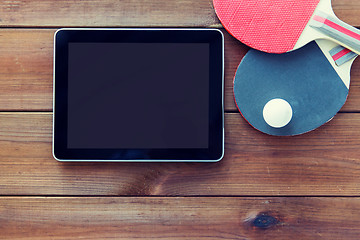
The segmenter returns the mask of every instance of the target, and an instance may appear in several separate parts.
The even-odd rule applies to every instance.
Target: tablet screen
[[[209,122],[209,43],[110,43],[88,42],[70,42],[68,46],[68,133],[67,148],[145,148],[208,148]]]
[[[224,153],[223,67],[223,36],[220,30],[212,29],[73,29],[59,29],[54,35],[54,121],[53,154],[56,159],[62,161],[219,161]]]

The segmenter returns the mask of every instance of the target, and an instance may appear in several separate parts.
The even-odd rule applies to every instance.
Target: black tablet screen
[[[121,148],[125,149],[138,148],[150,149],[159,148],[209,148],[209,43],[94,43],[70,42],[68,50],[68,118],[67,147],[79,149],[84,148],[102,149],[111,148]]]

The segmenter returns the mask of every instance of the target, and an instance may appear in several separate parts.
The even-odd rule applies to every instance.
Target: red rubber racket
[[[233,36],[245,44],[253,48],[270,53],[282,53],[291,51],[299,48],[316,39],[327,39],[333,41],[354,52],[360,55],[360,30],[345,23],[337,18],[332,9],[331,0],[213,0],[214,7],[217,15],[224,26]]]

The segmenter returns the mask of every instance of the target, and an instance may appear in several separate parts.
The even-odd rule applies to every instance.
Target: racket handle
[[[335,17],[322,12],[317,12],[313,17],[310,22],[310,26],[320,31],[340,44],[358,54],[360,54],[360,30],[342,21]]]
[[[350,50],[339,45],[329,51],[330,54],[332,58],[337,66],[340,66],[353,59],[358,56],[358,55]]]

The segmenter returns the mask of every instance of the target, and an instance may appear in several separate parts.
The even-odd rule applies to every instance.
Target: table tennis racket
[[[317,128],[333,118],[346,101],[350,83],[350,71],[352,63],[357,55],[331,41],[325,40],[318,40],[309,43],[302,48],[292,52],[281,54],[271,54],[252,49],[245,55],[238,68],[234,80],[234,94],[237,107],[245,119],[255,128],[267,134],[281,136],[288,136],[302,134]]]
[[[360,30],[345,23],[337,18],[332,9],[331,0],[213,0],[213,4],[217,15],[225,28],[236,38],[245,44],[253,48],[270,53],[285,53],[299,48],[316,39],[329,39],[359,54],[360,54]]]

